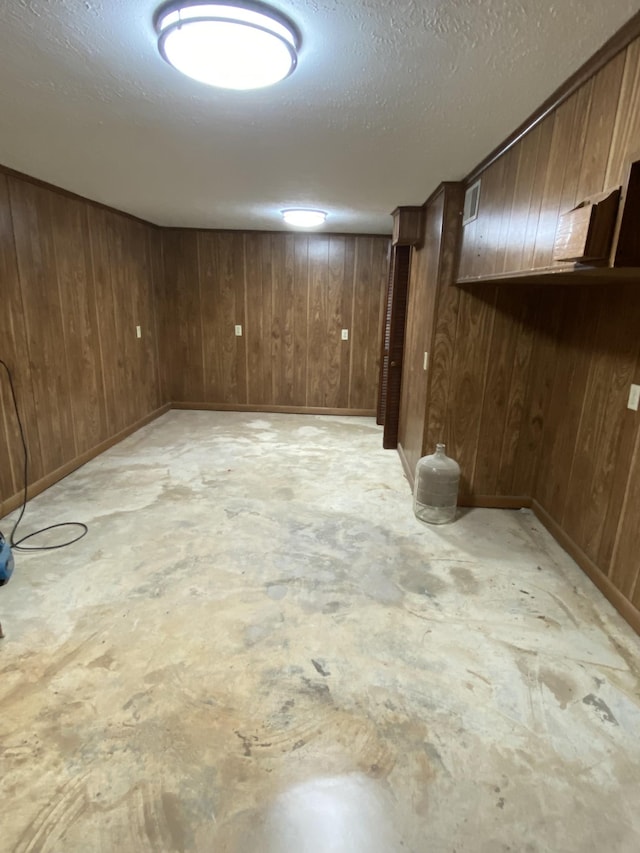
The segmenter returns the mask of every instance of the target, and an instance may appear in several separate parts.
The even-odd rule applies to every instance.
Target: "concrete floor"
[[[381,431],[368,419],[172,411],[35,499],[28,508],[24,531],[62,520],[86,520],[91,530],[83,542],[61,552],[18,557],[15,577],[0,593],[0,613],[7,637],[0,645],[1,851],[119,851],[214,851],[218,853],[457,853],[465,851],[637,851],[640,847],[640,641],[528,511],[464,510],[453,525],[429,528],[414,519],[408,488],[396,453],[381,450]]]

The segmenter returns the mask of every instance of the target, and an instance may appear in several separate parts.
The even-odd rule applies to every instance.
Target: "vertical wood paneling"
[[[307,399],[310,406],[325,406],[326,372],[326,350],[325,337],[326,333],[328,260],[329,243],[328,238],[322,237],[315,240],[309,240],[309,334],[308,338],[310,354],[307,371]]]
[[[518,309],[514,294],[502,287],[496,294],[496,312],[489,347],[489,353],[478,442],[478,449],[473,477],[473,490],[488,495],[498,495],[498,481],[500,470],[495,460],[500,460],[508,420],[507,416],[511,390],[519,384],[513,383],[515,354],[518,336],[512,332],[517,326]]]
[[[414,248],[411,269],[403,367],[401,403],[398,442],[409,470],[413,472],[423,450],[428,386],[428,372],[424,370],[424,352],[432,353],[436,301],[438,292],[445,198],[445,192],[441,191],[426,209],[424,219],[424,241],[422,246]]]
[[[624,54],[625,61],[612,141],[608,161],[605,182],[607,187],[620,185],[625,177],[627,161],[630,156],[639,155],[640,149],[640,40],[635,40],[627,49]]]
[[[537,315],[538,292],[534,289],[531,293],[524,292],[525,299],[520,306],[519,316],[508,332],[516,338],[511,376],[507,396],[504,433],[499,458],[494,461],[497,472],[497,495],[526,495],[529,484],[522,482],[518,476],[518,450],[520,446],[520,438],[525,426],[531,379],[531,365],[534,353],[535,335],[534,319]],[[497,303],[500,304],[503,297],[501,287]]]
[[[75,432],[77,453],[82,453],[97,445],[109,435],[104,396],[102,392],[104,381],[100,353],[97,309],[89,241],[89,229],[86,206],[82,202],[51,194],[52,234],[57,263],[61,309],[65,325],[66,368],[69,376],[70,405]]]
[[[201,401],[204,397],[204,381],[200,285],[197,244],[197,232],[170,229],[163,233],[164,272],[166,279],[163,328],[164,332],[161,345],[167,373],[167,390],[169,400]]]
[[[621,138],[629,145],[629,119],[620,117],[619,94],[624,72],[625,89],[620,100],[622,109],[631,105],[638,96],[636,90],[638,83],[632,75],[624,54],[619,54],[554,112],[537,125],[483,173],[478,219],[464,229],[458,277],[460,281],[559,266],[552,261],[552,249],[559,215],[579,202],[612,186],[612,175],[619,179],[621,156],[612,156],[612,138],[616,146]]]
[[[40,434],[41,468],[34,459],[34,477],[42,476],[46,472],[54,470],[77,455],[70,402],[70,387],[65,346],[65,332],[60,299],[52,226],[49,191],[11,177],[9,183],[16,250],[35,404],[35,413]]]
[[[18,272],[7,178],[0,173],[0,277],[1,297],[0,326],[1,356],[11,371],[24,424],[31,462],[32,478],[42,476],[42,460],[40,450],[40,436],[36,427],[35,408],[19,277]],[[4,368],[0,368],[0,400],[1,408],[0,431],[0,515],[2,502],[22,489],[22,453],[9,385]]]
[[[448,436],[449,454],[457,460],[461,468],[461,493],[472,492],[472,477],[475,466],[487,373],[489,352],[488,343],[491,337],[494,319],[494,310],[496,294],[495,287],[490,287],[479,293],[469,293],[466,298],[461,299],[458,309],[457,336],[452,367],[453,377],[450,399],[451,410],[456,413],[449,423]]]
[[[164,270],[163,329],[173,328],[172,340],[167,343],[172,363],[168,385],[169,398],[176,402],[232,406],[373,411],[375,405],[382,299],[386,276],[388,239],[383,237],[255,232],[206,231],[194,232],[170,230],[163,237]],[[243,337],[234,337],[234,325],[243,324]],[[341,329],[349,329],[349,340],[341,340]]]
[[[235,336],[236,324],[244,325],[244,270],[243,239],[242,234],[233,234],[222,240],[220,234],[207,232],[197,232],[198,274],[200,282],[203,359],[203,401],[216,400],[227,403],[245,403],[247,398],[246,381],[245,335]]]
[[[640,429],[637,429],[635,443],[632,453],[621,511],[621,518],[614,546],[609,573],[610,578],[617,588],[633,603],[636,608],[640,609],[640,526],[637,522],[637,509],[640,505]],[[625,523],[621,523],[626,519],[630,519]]]
[[[522,269],[523,254],[530,211],[535,188],[534,183],[541,139],[541,127],[539,124],[533,131],[524,138],[518,148],[518,169],[514,186],[513,208],[511,213],[508,239],[504,259],[503,272],[509,272]]]
[[[343,304],[341,291],[344,283],[345,267],[345,238],[337,236],[330,236],[328,242],[328,255],[326,277],[326,298],[324,340],[324,356],[325,370],[324,405],[331,408],[341,407],[341,377],[344,391],[344,400],[343,404],[345,408],[348,400],[348,342],[341,341],[341,329],[347,325],[342,316]],[[344,349],[346,374],[342,377],[342,355]]]
[[[356,410],[368,410],[375,407],[376,389],[378,378],[378,362],[387,283],[389,252],[389,241],[378,238],[358,238],[354,244],[353,302],[351,330],[349,398],[349,407]]]
[[[272,323],[272,361],[273,365],[272,388],[272,400],[282,400],[284,405],[294,405],[294,378],[295,368],[294,353],[295,325],[294,270],[295,260],[293,235],[273,235],[271,241],[273,256]]]
[[[294,360],[292,398],[298,405],[304,407],[308,406],[308,395],[307,374],[309,361],[312,357],[309,350],[308,341],[309,289],[309,237],[305,235],[300,235],[293,238],[294,267],[293,308],[294,327],[293,332],[294,339],[293,356]]]
[[[554,126],[554,116],[550,115],[538,126],[539,136],[535,168],[532,178],[532,186],[522,249],[517,265],[518,269],[531,269],[533,264],[537,234],[542,213],[541,208],[544,195],[545,178],[548,167]]]
[[[576,97],[574,96],[560,106],[558,110],[552,114],[553,128],[549,154],[544,176],[544,184],[537,230],[534,240],[534,251],[531,264],[532,268],[540,268],[550,266],[552,262],[552,255],[558,219],[561,212],[561,201],[563,185],[568,162],[567,147],[576,116]]]
[[[266,294],[263,285],[263,253],[265,236],[258,233],[249,233],[244,236],[244,264],[246,280],[246,317],[245,330],[247,353],[247,402],[254,405],[269,404],[271,396],[271,356],[270,335],[271,315],[270,282],[267,283]],[[190,323],[197,314],[199,306],[195,305],[183,322]],[[179,390],[173,399],[180,400]],[[265,347],[264,341],[268,341],[268,348]]]
[[[155,229],[123,215],[14,176],[0,175],[0,282],[2,301],[0,332],[3,359],[11,366],[27,438],[30,462],[30,485],[56,477],[58,470],[67,470],[123,429],[127,429],[158,408],[160,399],[155,304],[159,270],[152,269],[149,236]],[[5,376],[0,378],[0,515],[22,490],[22,454]],[[142,339],[136,339],[135,325],[142,326]]]
[[[593,78],[590,107],[586,124],[585,140],[578,183],[577,201],[610,188],[605,182],[619,100],[619,96],[624,68],[624,53],[621,53],[610,62]]]

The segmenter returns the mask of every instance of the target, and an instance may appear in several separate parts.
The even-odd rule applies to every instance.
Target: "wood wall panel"
[[[437,292],[445,197],[444,192],[440,192],[432,204],[428,206],[423,219],[424,237],[422,245],[414,248],[410,274],[403,368],[398,444],[408,471],[414,473],[418,459],[423,455],[425,413],[428,394],[428,370],[424,371],[424,352],[430,353],[433,336],[435,308]]]
[[[261,234],[256,232],[244,235],[245,246],[244,265],[246,277],[245,291],[246,305],[245,336],[246,334],[247,359],[248,403],[256,405],[267,405],[271,403],[272,371],[270,337],[272,303],[271,298],[271,271],[269,253],[270,235]],[[201,398],[193,397],[181,397],[178,389],[172,399],[177,400],[204,400],[204,394]],[[197,316],[198,306],[194,305],[190,317]],[[188,315],[182,322],[193,322]],[[266,261],[262,258],[266,252]],[[183,369],[189,367],[183,363]]]
[[[621,183],[621,162],[627,157],[630,140],[630,119],[621,112],[635,105],[638,84],[622,51],[557,109],[549,114],[483,172],[478,218],[464,228],[458,274],[458,281],[468,281],[563,266],[552,261],[553,244],[559,215],[583,200]],[[613,154],[613,143],[617,148],[624,147],[625,155]],[[626,88],[620,97],[623,80]]]
[[[389,240],[377,237],[364,237],[357,240],[354,246],[353,292],[352,323],[350,337],[349,408],[356,410],[375,409],[378,376],[380,344],[383,323],[389,259]]]
[[[36,428],[35,408],[20,284],[18,272],[9,195],[8,178],[0,173],[0,356],[7,364],[12,373],[28,443],[32,457],[32,469],[36,477],[42,470],[42,461],[40,451],[40,436]],[[0,402],[2,406],[2,419],[0,423],[0,516],[2,513],[2,502],[10,496],[18,493],[22,486],[22,458],[17,425],[13,412],[13,402],[4,368],[0,368]]]
[[[155,305],[157,280],[151,262],[151,236],[157,229],[134,219],[19,177],[0,174],[0,325],[1,355],[12,370],[28,443],[30,463],[29,487],[36,491],[83,462],[107,442],[150,416],[161,404],[157,354]],[[16,504],[22,487],[22,454],[5,375],[0,376],[0,516]],[[142,327],[142,338],[136,338],[135,325]]]
[[[163,329],[173,322],[175,342],[170,345],[172,366],[169,390],[172,402],[215,406],[305,409],[370,412],[375,408],[380,327],[389,240],[383,237],[255,232],[171,231],[164,234],[165,296]],[[243,337],[234,337],[234,324],[243,324]],[[341,329],[349,328],[349,341],[341,340]]]
[[[606,171],[605,186],[609,187],[621,184],[625,176],[627,160],[631,155],[640,155],[640,40],[635,40],[624,52],[624,68],[619,97],[614,130]]]
[[[573,96],[552,113],[549,120],[553,122],[553,129],[549,154],[546,166],[538,226],[534,241],[534,252],[531,264],[533,268],[543,268],[551,265],[555,234],[560,213],[567,208],[562,202],[565,176],[570,160],[566,152],[567,144],[576,121],[577,97]]]
[[[58,468],[68,459],[77,455],[71,410],[69,405],[70,385],[66,358],[64,324],[57,275],[49,191],[25,182],[10,178],[9,182],[19,276],[22,286],[22,307],[24,312],[36,416],[40,436],[41,468],[34,459],[34,477],[41,477],[45,472]]]
[[[309,310],[309,237],[305,235],[298,235],[293,240],[294,266],[293,311],[293,376],[292,399],[299,401],[299,405],[308,406],[307,389],[308,364],[311,357],[308,341],[307,319]]]
[[[104,381],[101,356],[96,294],[92,268],[87,210],[82,202],[59,195],[51,194],[51,230],[56,259],[61,311],[65,328],[64,344],[66,359],[65,366],[69,381],[69,400],[75,439],[75,454],[82,454],[110,436],[103,391]]]
[[[200,295],[203,359],[203,392],[206,399],[217,399],[225,403],[247,403],[246,356],[246,335],[235,336],[235,325],[244,326],[245,306],[244,279],[244,245],[242,234],[231,234],[222,239],[220,234],[207,232],[197,232],[198,277],[200,282]]]
[[[161,324],[163,329],[161,345],[167,378],[167,396],[169,400],[201,400],[204,396],[204,366],[202,324],[200,313],[201,300],[198,255],[197,232],[177,229],[168,229],[162,232],[162,248],[165,283],[163,291],[164,297],[161,308],[163,319]]]
[[[425,207],[422,219],[424,232],[423,244],[413,249],[408,298],[406,340],[401,398],[398,448],[407,474],[411,481],[417,460],[427,452],[432,452],[437,442],[448,442],[447,415],[458,318],[459,291],[452,287],[463,202],[463,189],[460,183],[446,182],[441,185]],[[424,352],[429,353],[427,373],[424,370]]]
[[[612,187],[606,184],[607,170],[619,101],[619,96],[624,68],[624,52],[610,61],[593,79],[590,103],[586,121],[585,138],[580,167],[576,203],[590,195],[596,194]]]
[[[589,285],[525,284],[509,274],[549,267],[558,216],[586,197],[621,184],[630,158],[640,158],[640,41],[635,41],[615,56],[484,171],[478,219],[464,228],[458,274],[465,287],[439,287],[424,428],[428,447],[443,439],[462,466],[461,503],[533,505],[548,525],[635,626],[640,625],[640,586],[640,414],[626,409],[630,383],[640,383],[640,275],[629,274],[625,281]],[[413,400],[405,401],[406,412],[421,401],[419,390],[412,389]]]

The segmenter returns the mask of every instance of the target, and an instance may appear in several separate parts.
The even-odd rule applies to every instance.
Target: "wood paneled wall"
[[[428,379],[435,374],[430,366],[434,358],[442,358],[444,351],[441,346],[434,350],[437,317],[441,316],[440,302],[447,286],[451,284],[455,265],[463,198],[462,184],[444,183],[425,207],[423,219],[424,234],[421,245],[413,249],[407,318],[406,343],[404,356],[398,449],[408,478],[412,484],[416,463],[425,450],[425,411],[436,411],[441,402],[437,398],[439,389],[432,387]],[[423,366],[427,352],[427,371]],[[442,376],[444,371],[438,370],[435,375]]]
[[[235,408],[372,413],[375,405],[379,342],[389,240],[383,237],[304,235],[176,230],[159,228],[7,171],[0,173],[0,356],[12,370],[26,433],[30,459],[30,493],[34,495],[172,404]],[[0,374],[0,517],[18,505],[22,484],[21,447],[4,370]],[[341,329],[349,328],[349,341],[341,341]],[[243,336],[235,337],[234,325],[243,325]]]
[[[241,409],[319,411],[375,414],[380,338],[388,259],[389,238],[366,236],[181,230],[165,229],[163,235],[165,278],[162,305],[167,397],[177,404]],[[349,341],[341,340],[341,329],[349,329]],[[235,336],[235,325],[243,325],[242,337]]]
[[[13,373],[30,455],[30,481],[36,492],[76,467],[115,438],[145,421],[163,404],[159,384],[153,264],[160,247],[157,229],[126,216],[14,176],[0,173],[0,355]],[[0,517],[14,507],[22,487],[22,455],[5,370],[0,371]],[[142,337],[136,338],[136,325],[141,325]]]
[[[626,408],[630,384],[640,382],[640,274],[606,284],[570,285],[553,280],[536,286],[518,281],[518,272],[548,269],[558,215],[584,197],[622,183],[627,163],[640,156],[640,39],[632,42],[483,172],[479,219],[463,228],[459,275],[464,286],[449,286],[440,278],[434,298],[434,278],[427,260],[417,265],[410,295],[413,327],[406,359],[420,363],[430,333],[432,340],[427,392],[408,381],[403,402],[404,435],[420,436],[420,411],[424,411],[421,453],[443,440],[462,467],[461,504],[490,506],[533,506],[539,516],[638,631],[640,625],[640,414]],[[428,207],[427,220],[438,216],[440,201],[436,195]],[[434,304],[433,331],[422,329]]]
[[[635,40],[601,69],[563,103],[483,172],[478,218],[463,228],[458,281],[468,281],[525,272],[569,268],[573,265],[553,262],[552,253],[558,218],[582,200],[623,184],[630,158],[640,159],[640,40]]]

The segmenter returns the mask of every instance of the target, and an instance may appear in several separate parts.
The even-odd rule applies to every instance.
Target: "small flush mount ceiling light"
[[[323,211],[312,209],[287,209],[282,211],[282,215],[285,222],[290,225],[300,227],[314,227],[323,224],[327,217],[327,213]]]
[[[159,50],[164,59],[175,68],[193,79],[214,86],[231,89],[246,90],[269,86],[288,76],[296,67],[300,39],[294,26],[283,16],[261,3],[236,3],[232,2],[210,3],[199,0],[184,1],[165,4],[156,14],[156,29],[159,35]]]

